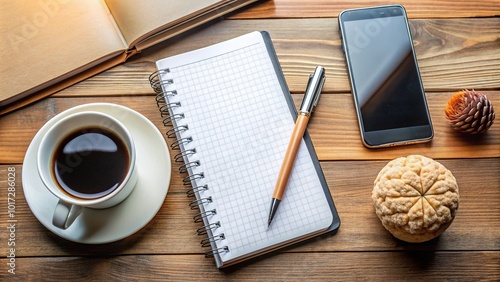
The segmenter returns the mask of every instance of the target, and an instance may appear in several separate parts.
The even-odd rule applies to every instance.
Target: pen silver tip
[[[276,213],[278,207],[281,201],[281,200],[274,198],[273,197],[271,204],[269,216],[268,221],[268,228],[269,228]]]

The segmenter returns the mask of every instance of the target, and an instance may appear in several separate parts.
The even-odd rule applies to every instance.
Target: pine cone
[[[492,125],[495,118],[495,114],[493,106],[491,102],[486,95],[475,91],[464,90],[454,94],[448,102],[448,104],[445,110],[445,115],[453,128],[461,132],[472,134],[477,134],[485,132]]]

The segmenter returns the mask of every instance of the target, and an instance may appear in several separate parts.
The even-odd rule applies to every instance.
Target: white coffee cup
[[[130,133],[122,123],[112,116],[100,112],[87,111],[68,115],[55,123],[42,138],[39,147],[37,157],[37,170],[45,188],[59,199],[53,214],[53,225],[62,229],[67,229],[81,213],[84,208],[102,209],[114,206],[126,199],[134,188],[137,181],[137,170],[135,166],[136,156],[136,151],[133,139]]]

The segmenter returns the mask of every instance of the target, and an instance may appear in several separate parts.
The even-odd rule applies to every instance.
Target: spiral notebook
[[[278,174],[294,125],[297,113],[279,64],[269,34],[265,32],[253,32],[233,39],[190,52],[163,59],[156,62],[158,70],[150,76],[151,86],[158,92],[157,101],[164,123],[167,127],[167,136],[175,138],[170,144],[171,148],[179,151],[174,160],[181,163],[179,171],[186,174],[184,181],[192,200],[190,208],[200,210],[193,220],[204,224],[196,231],[203,236],[201,247],[207,247],[206,256],[215,258],[217,267],[225,267],[285,246],[336,230],[340,222],[318,160],[308,134],[303,138],[285,194],[272,224],[269,228],[267,223],[271,199]]]

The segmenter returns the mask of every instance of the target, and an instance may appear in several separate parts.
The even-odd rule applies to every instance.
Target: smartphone
[[[434,135],[423,86],[421,80],[405,10],[401,5],[383,6],[346,10],[340,13],[338,18],[343,49],[346,57],[348,72],[359,123],[363,144],[367,147],[372,148],[402,145],[430,141]]]

